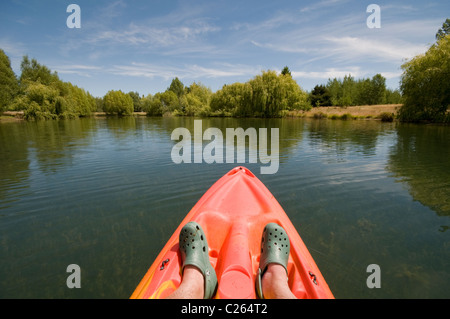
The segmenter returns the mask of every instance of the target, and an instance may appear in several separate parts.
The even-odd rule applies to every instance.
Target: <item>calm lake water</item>
[[[170,153],[176,142],[171,140],[171,132],[178,127],[186,127],[193,133],[194,120],[190,118],[107,118],[61,121],[0,123],[0,298],[128,298],[178,224],[206,190],[219,178],[238,164],[174,164]],[[216,126],[225,134],[227,128],[279,128],[280,166],[276,175],[260,175],[262,163],[244,164],[269,188],[288,214],[310,251],[336,298],[450,298],[450,126],[412,125],[359,120],[355,121],[299,119],[203,119],[203,129]],[[70,289],[66,287],[67,267],[72,263],[81,267],[81,289]],[[378,264],[381,270],[381,288],[368,289],[366,282],[368,277],[367,266]]]

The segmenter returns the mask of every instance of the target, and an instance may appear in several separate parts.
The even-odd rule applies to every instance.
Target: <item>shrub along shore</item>
[[[388,105],[370,105],[341,107],[314,107],[307,111],[292,111],[287,113],[285,117],[292,118],[303,118],[326,119],[336,119],[347,120],[351,119],[358,120],[372,120],[393,121],[402,105],[400,104],[390,104]],[[24,120],[24,111],[6,111],[0,118],[0,123]],[[92,116],[96,118],[103,118],[109,116],[106,112],[93,112]],[[131,116],[140,117],[148,117],[147,112],[133,112]],[[164,116],[174,116],[169,113]]]

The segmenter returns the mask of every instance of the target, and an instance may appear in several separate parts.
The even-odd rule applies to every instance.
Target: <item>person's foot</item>
[[[183,274],[182,281],[180,285],[175,292],[170,295],[168,299],[204,299],[204,278],[202,273],[196,266],[187,265],[184,269]]]
[[[287,266],[290,250],[290,242],[286,232],[281,226],[275,223],[269,223],[264,229],[262,234],[260,263],[256,280],[256,290],[259,298],[295,298],[289,288],[287,280]]]
[[[203,298],[208,299],[214,296],[217,288],[217,277],[214,269],[209,260],[209,253],[208,246],[205,234],[199,224],[195,222],[188,222],[182,229],[179,236],[179,247],[181,254],[183,263],[182,270],[182,282],[176,292],[175,296],[179,294],[178,290],[183,289],[180,291],[191,296],[202,296],[198,298]],[[198,286],[204,288],[199,290]],[[202,286],[198,284],[202,282]]]
[[[296,298],[291,291],[288,284],[288,279],[285,268],[281,265],[272,263],[268,265],[266,270],[262,278],[262,284],[263,294],[264,298],[269,299],[294,299]]]

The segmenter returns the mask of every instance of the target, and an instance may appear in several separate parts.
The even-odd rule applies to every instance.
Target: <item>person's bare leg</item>
[[[179,287],[172,294],[167,297],[167,299],[203,299],[204,295],[204,278],[202,274],[199,269],[193,266],[188,265],[184,269],[182,281]]]
[[[295,295],[291,291],[288,284],[287,278],[286,271],[284,267],[278,264],[269,264],[262,278],[262,286],[264,298],[269,299],[296,299]]]

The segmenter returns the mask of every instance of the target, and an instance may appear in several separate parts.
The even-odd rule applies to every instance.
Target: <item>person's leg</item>
[[[217,287],[217,279],[215,271],[210,262],[208,251],[208,246],[205,233],[199,224],[195,222],[188,222],[181,230],[179,237],[179,247],[183,264],[182,269],[182,280],[179,287],[173,293],[166,298],[171,299],[189,299],[210,298],[214,297]]]
[[[179,287],[172,294],[167,297],[167,299],[203,299],[204,295],[204,279],[203,275],[198,268],[188,265],[184,269],[182,281]]]
[[[269,264],[262,278],[262,286],[264,297],[267,299],[296,299],[296,297],[291,291],[288,284],[286,270],[282,265],[276,264]]]
[[[276,264],[269,264],[265,273],[262,279],[262,285],[265,298],[270,299],[294,299],[296,298],[289,288],[287,280],[286,272],[283,266]],[[196,267],[190,266],[186,266],[183,276],[182,282],[176,291],[166,298],[169,299],[202,299],[204,295],[204,279],[202,274]]]
[[[255,284],[257,294],[259,298],[271,298],[288,299],[295,298],[295,295],[290,290],[287,279],[287,267],[290,251],[290,243],[289,238],[285,230],[279,225],[275,223],[269,223],[264,227],[261,240],[261,252],[259,268]]]

